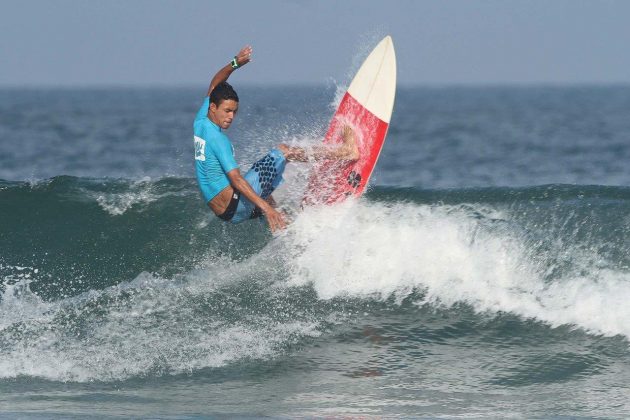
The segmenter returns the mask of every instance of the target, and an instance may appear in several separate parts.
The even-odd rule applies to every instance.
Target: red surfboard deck
[[[394,102],[396,65],[392,39],[388,36],[379,43],[362,65],[343,97],[332,119],[323,142],[326,145],[342,144],[341,132],[344,126],[348,125],[354,130],[355,138],[359,151],[359,159],[353,162],[326,160],[316,162],[310,175],[303,201],[304,205],[331,204],[338,203],[350,196],[360,196],[365,189],[377,161],[385,139]]]

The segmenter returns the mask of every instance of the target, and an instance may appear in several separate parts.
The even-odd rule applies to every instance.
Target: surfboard
[[[355,138],[359,151],[359,159],[353,162],[324,160],[315,163],[309,177],[303,200],[303,205],[330,204],[338,203],[350,196],[359,196],[364,192],[382,149],[389,125],[394,104],[396,85],[396,61],[393,43],[391,36],[387,36],[379,42],[362,64],[349,86],[332,118],[323,142],[328,145],[334,145],[342,142],[341,132],[344,126],[348,125],[354,130]]]

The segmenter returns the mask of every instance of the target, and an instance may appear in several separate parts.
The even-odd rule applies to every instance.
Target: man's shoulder
[[[194,124],[195,122],[196,125],[197,121],[206,120],[209,106],[209,97],[206,96],[199,109],[195,117]]]
[[[204,118],[195,121],[194,126],[195,135],[208,139],[212,138],[223,139],[227,139],[227,136],[213,124],[212,124],[208,118]]]
[[[195,127],[195,136],[200,137],[205,140],[207,145],[212,148],[232,147],[231,140],[221,131],[216,129],[212,124],[208,122],[207,124],[202,124],[198,127]]]

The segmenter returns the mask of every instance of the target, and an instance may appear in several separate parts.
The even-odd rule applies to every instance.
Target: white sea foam
[[[144,179],[135,182],[129,186],[129,191],[114,193],[91,193],[101,207],[110,214],[115,216],[122,215],[134,205],[139,204],[148,204],[157,200],[160,197],[153,193],[149,179]]]
[[[46,304],[29,290],[27,284],[6,285],[0,300],[0,329],[3,345],[3,356],[0,360],[0,378],[27,376],[60,381],[109,381],[156,374],[179,374],[212,367],[219,367],[243,359],[272,358],[282,346],[298,337],[318,335],[317,322],[306,320],[288,320],[282,323],[265,313],[251,313],[243,317],[237,314],[232,320],[222,313],[239,306],[239,300],[230,284],[255,275],[258,267],[245,262],[235,271],[233,262],[218,257],[207,265],[176,279],[164,279],[144,272],[132,281],[102,290],[92,290],[77,296]],[[214,310],[207,310],[207,305],[215,305]]]
[[[146,177],[128,185],[125,191],[109,192],[103,192],[85,191],[86,195],[96,200],[100,207],[111,215],[118,216],[123,214],[136,205],[144,206],[157,201],[165,197],[182,194],[179,192],[175,192],[171,191],[159,193],[152,182],[151,178]]]
[[[98,204],[111,215],[122,215],[134,205],[139,203],[146,204],[156,201],[159,198],[147,191],[141,191],[143,192],[135,193],[105,194],[101,194],[96,197]]]
[[[39,270],[28,267],[10,267],[11,268],[18,270],[18,274],[4,277],[2,287],[4,291],[0,296],[0,331],[16,323],[27,322],[36,322],[45,315],[48,309],[48,304],[44,302],[41,298],[31,291],[30,286],[32,279],[32,275],[37,274]],[[0,269],[9,267],[4,266],[0,266]]]
[[[478,207],[430,206],[398,203],[389,205],[361,201],[331,208],[327,207],[306,209],[291,227],[284,240],[287,248],[297,250],[291,262],[293,267],[289,285],[311,284],[322,300],[343,296],[366,298],[386,298],[394,296],[401,300],[417,289],[425,291],[423,303],[451,306],[457,303],[467,303],[480,312],[508,312],[542,321],[552,326],[571,325],[597,334],[630,336],[630,307],[626,304],[630,297],[630,273],[624,269],[602,269],[591,262],[558,278],[544,280],[549,267],[548,256],[532,254],[525,237],[508,223],[509,215]],[[583,261],[595,261],[581,254],[585,251],[566,248],[563,252],[574,253]]]

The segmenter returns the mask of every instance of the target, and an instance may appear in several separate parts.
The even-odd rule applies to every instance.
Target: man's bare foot
[[[344,125],[342,132],[342,136],[343,140],[342,145],[338,149],[338,159],[343,160],[348,160],[353,161],[358,160],[360,155],[358,147],[356,143],[356,139],[354,131],[348,125]]]

